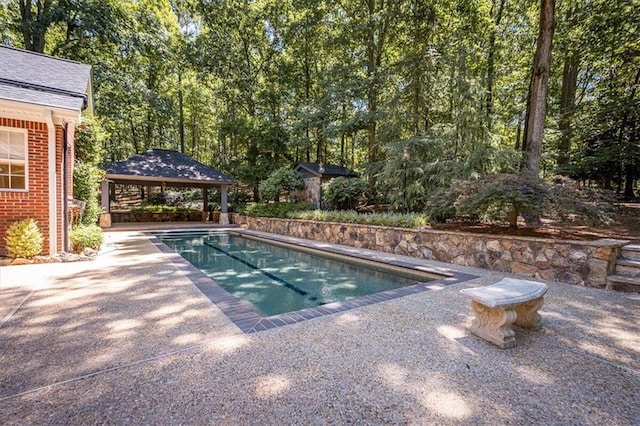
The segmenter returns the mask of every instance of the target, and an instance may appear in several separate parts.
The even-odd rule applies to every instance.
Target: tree
[[[74,177],[74,183],[73,194],[74,198],[85,202],[85,209],[82,215],[81,223],[85,225],[96,224],[101,211],[98,201],[98,189],[104,175],[104,171],[99,166],[102,159],[102,148],[106,135],[99,121],[89,118],[85,118],[83,123],[77,127],[75,144],[76,148],[76,160],[73,171]]]
[[[539,172],[546,111],[546,94],[550,71],[552,43],[555,26],[554,16],[555,8],[555,0],[541,0],[539,30],[531,77],[528,99],[525,126],[524,161],[524,172],[532,176],[538,176]]]

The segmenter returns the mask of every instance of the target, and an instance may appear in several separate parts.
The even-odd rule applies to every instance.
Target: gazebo
[[[124,160],[110,163],[104,166],[105,174],[102,184],[102,194],[101,198],[103,211],[110,214],[109,185],[110,181],[118,184],[169,187],[189,187],[202,188],[203,211],[206,215],[208,207],[207,189],[214,187],[221,187],[221,211],[219,220],[221,224],[229,224],[229,220],[227,208],[227,187],[235,183],[234,179],[177,151],[160,149],[150,149]]]

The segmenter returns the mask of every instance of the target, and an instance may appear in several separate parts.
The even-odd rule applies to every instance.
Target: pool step
[[[636,277],[640,277],[640,260],[631,259],[623,258],[619,258],[616,263],[616,269],[615,267],[616,274],[626,276]]]
[[[623,258],[635,260],[640,260],[640,244],[631,244],[623,247],[622,246],[622,250],[621,254]]]
[[[607,277],[607,289],[625,292],[636,293],[640,293],[640,277],[633,277],[618,275],[611,275]]]
[[[618,258],[616,262],[614,275],[607,276],[607,289],[628,292],[640,293],[640,245],[636,244],[631,244],[622,247],[621,253],[622,257]]]

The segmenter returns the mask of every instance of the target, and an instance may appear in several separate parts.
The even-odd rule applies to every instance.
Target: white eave
[[[26,102],[0,98],[0,116],[13,119],[40,122],[44,122],[43,113],[48,110],[53,112],[54,124],[61,124],[64,122],[79,122],[81,117],[81,111],[77,110],[61,108],[56,106]]]

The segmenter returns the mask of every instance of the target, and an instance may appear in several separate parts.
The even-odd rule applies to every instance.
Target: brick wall
[[[48,170],[48,132],[46,123],[11,119],[0,117],[0,126],[28,129],[28,192],[14,192],[0,191],[0,254],[7,254],[4,239],[6,231],[10,224],[16,221],[28,218],[35,219],[44,236],[44,247],[43,254],[49,254],[49,200],[48,187],[49,183]],[[62,189],[61,184],[57,190],[58,230],[58,244],[57,251],[63,251],[63,218]],[[62,169],[63,126],[56,126],[56,154],[57,172],[61,183]]]

